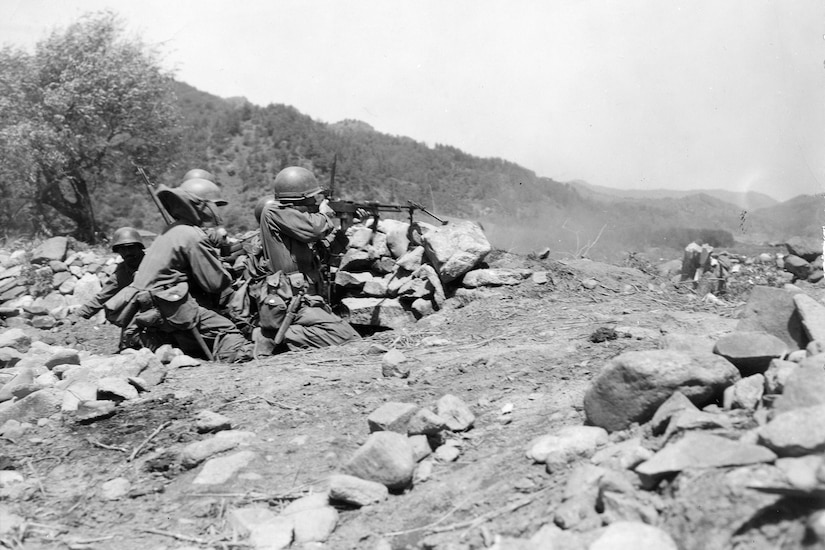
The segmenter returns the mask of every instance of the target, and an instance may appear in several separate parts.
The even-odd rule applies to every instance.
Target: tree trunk
[[[39,197],[42,202],[52,207],[60,213],[73,221],[76,225],[73,235],[78,240],[92,244],[96,242],[98,230],[86,182],[81,176],[69,176],[67,180],[68,186],[61,186],[59,181],[54,179],[42,188]]]

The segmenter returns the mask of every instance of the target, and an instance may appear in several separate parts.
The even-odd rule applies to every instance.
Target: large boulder
[[[773,335],[780,339],[791,349],[804,349],[809,340],[803,329],[801,317],[794,302],[794,296],[802,291],[764,286],[755,286],[751,291],[748,301],[740,315],[740,319],[735,329],[737,332],[762,331]]]
[[[438,272],[442,282],[447,283],[454,281],[480,264],[491,250],[491,246],[479,224],[469,221],[459,221],[446,224],[428,232],[423,235],[423,242],[428,259]]]
[[[635,422],[642,423],[651,419],[657,408],[669,398],[675,391],[679,391],[699,407],[706,405],[720,396],[726,387],[741,379],[738,370],[728,361],[721,357],[709,354],[692,356],[681,352],[669,350],[651,350],[624,353],[611,360],[604,368],[585,394],[584,402],[587,419],[591,424],[613,431],[625,429]]]

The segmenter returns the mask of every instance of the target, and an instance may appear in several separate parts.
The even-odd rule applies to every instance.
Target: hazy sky
[[[244,96],[256,104],[285,103],[320,121],[334,122],[347,118],[363,120],[382,132],[430,143],[450,144],[476,156],[504,158],[559,181],[582,179],[597,185],[625,188],[719,188],[760,191],[782,200],[801,194],[825,193],[825,3],[820,0],[602,0],[448,0],[253,0],[0,0],[0,42],[28,48],[53,28],[65,26],[86,11],[110,8],[122,15],[128,31],[161,50],[165,64],[184,82],[221,97]]]

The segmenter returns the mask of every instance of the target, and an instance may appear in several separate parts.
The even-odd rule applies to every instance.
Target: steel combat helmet
[[[227,205],[227,201],[221,197],[221,191],[217,184],[209,180],[200,178],[193,178],[184,181],[179,188],[204,201],[210,201],[219,206]]]
[[[142,248],[144,248],[143,242],[137,230],[131,227],[121,227],[114,232],[111,246],[112,250],[116,252],[119,247],[131,245],[138,245]]]
[[[184,182],[191,179],[203,179],[216,183],[216,177],[211,173],[207,171],[202,169],[196,168],[188,171],[183,177],[181,181]]]
[[[313,173],[305,168],[293,166],[285,168],[276,175],[274,182],[274,197],[280,201],[288,201],[297,202],[316,195],[323,191]]]

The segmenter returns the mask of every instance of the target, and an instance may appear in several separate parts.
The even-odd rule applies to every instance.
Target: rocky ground
[[[780,494],[725,484],[726,476],[757,478],[755,467],[772,467],[775,457],[704,464],[699,461],[674,471],[640,474],[633,470],[682,434],[657,434],[649,417],[609,431],[590,425],[584,398],[615,357],[669,347],[667,336],[712,344],[735,332],[749,292],[706,300],[655,272],[584,261],[562,262],[494,253],[491,266],[547,272],[547,280],[526,278],[520,285],[479,289],[470,297],[449,299],[442,310],[398,329],[376,333],[343,347],[290,353],[238,365],[190,362],[170,354],[162,359],[165,379],[100,416],[71,410],[4,424],[0,445],[0,547],[57,549],[266,548],[296,548],[362,549],[753,548],[822,548],[821,481]],[[728,423],[698,422],[683,430],[752,444],[754,430],[767,423],[768,398],[751,403],[716,392],[699,404],[707,414],[723,415]],[[40,329],[19,327],[46,351],[69,346],[84,353],[109,357],[116,349],[118,329],[92,320]],[[405,424],[419,407],[434,412],[427,449],[419,438],[411,448],[417,462],[407,466],[394,452],[408,444],[370,434],[383,420]],[[353,464],[369,444],[380,451],[364,464]],[[820,464],[822,449],[814,445],[803,454]],[[386,483],[357,485],[370,471]],[[740,377],[734,368],[727,387]],[[816,287],[803,289],[817,297]]]

